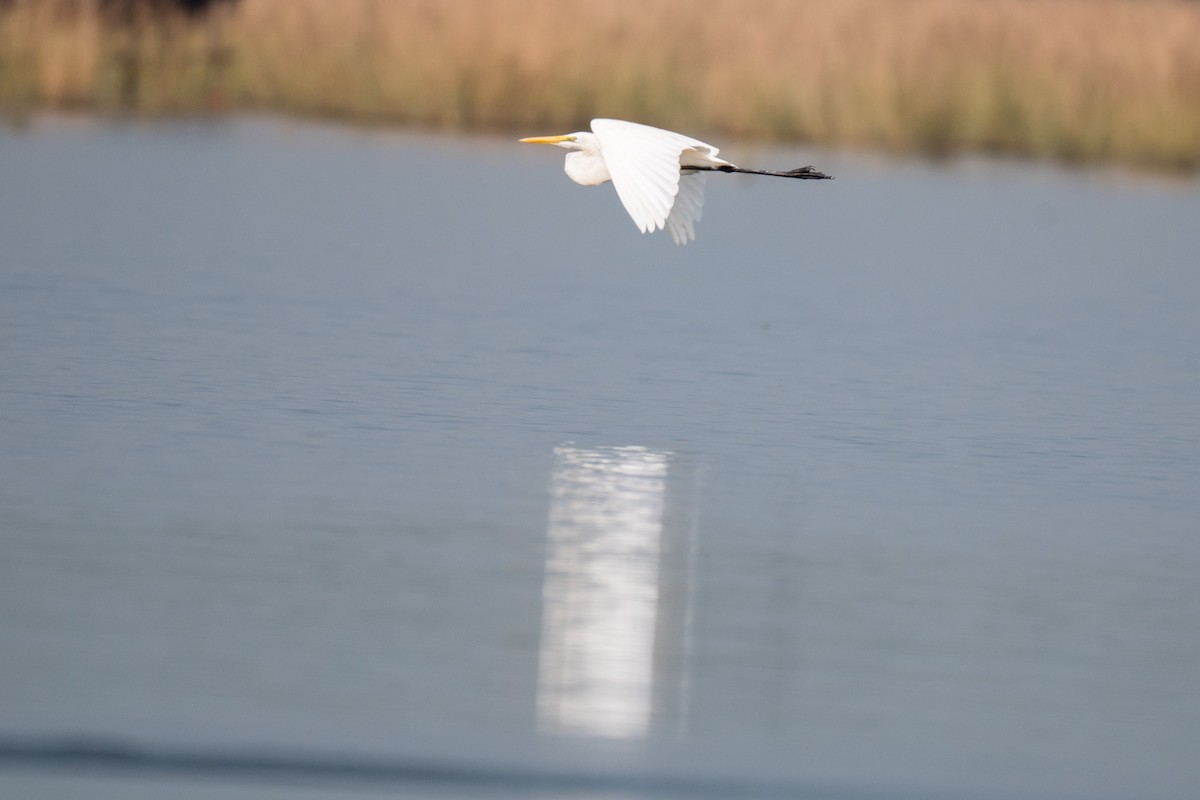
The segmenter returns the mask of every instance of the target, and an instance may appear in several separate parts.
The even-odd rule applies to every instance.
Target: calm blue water
[[[44,118],[25,131],[0,130],[0,795],[31,798],[520,797],[1195,797],[1200,777],[1200,184],[1000,162],[929,165],[856,155],[722,149],[740,163],[786,168],[812,162],[838,179],[823,183],[713,178],[695,244],[638,234],[609,187],[580,189],[561,173],[561,153],[504,139],[436,138],[254,120],[142,125]]]

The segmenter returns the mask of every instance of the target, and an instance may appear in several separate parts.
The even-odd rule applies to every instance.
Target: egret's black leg
[[[807,166],[787,171],[773,171],[742,168],[731,165],[720,165],[718,166],[691,166],[685,167],[686,170],[717,171],[728,173],[735,173],[804,179],[829,179],[833,177],[819,171],[814,166]]]

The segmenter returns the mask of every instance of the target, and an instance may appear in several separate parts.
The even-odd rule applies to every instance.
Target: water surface
[[[1192,797],[1200,787],[1200,580],[1200,269],[1200,186],[995,161],[929,165],[843,154],[725,149],[736,161],[781,168],[812,162],[838,179],[819,183],[712,177],[695,244],[638,234],[608,187],[580,189],[561,173],[561,153],[498,139],[398,135],[259,120],[138,125],[51,119],[0,134],[0,779],[5,795],[53,798],[357,796],[364,790],[403,796]]]

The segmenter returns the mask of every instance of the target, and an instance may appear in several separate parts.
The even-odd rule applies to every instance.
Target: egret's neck
[[[587,185],[598,185],[611,180],[611,176],[603,158],[596,149],[589,148],[583,150],[568,152],[565,161],[565,172],[576,184]]]

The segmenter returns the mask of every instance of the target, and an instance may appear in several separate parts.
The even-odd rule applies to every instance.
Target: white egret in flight
[[[694,224],[701,218],[705,172],[718,171],[807,179],[826,179],[830,177],[810,166],[784,172],[744,169],[718,157],[718,148],[685,135],[637,123],[611,119],[593,119],[591,125],[592,131],[520,139],[524,143],[551,144],[568,149],[564,171],[576,183],[587,186],[599,185],[611,180],[625,208],[643,234],[666,228],[676,243],[682,245],[695,238]]]

